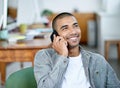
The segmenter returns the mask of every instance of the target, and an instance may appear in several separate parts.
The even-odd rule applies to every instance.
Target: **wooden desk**
[[[32,66],[33,65],[34,57],[35,53],[39,50],[45,48],[46,48],[50,45],[51,41],[50,41],[49,37],[47,37],[43,39],[36,39],[27,41],[23,41],[25,42],[19,44],[15,43],[9,43],[1,41],[0,42],[0,68],[2,83],[3,84],[5,83],[6,75],[6,63],[9,62],[32,62]]]

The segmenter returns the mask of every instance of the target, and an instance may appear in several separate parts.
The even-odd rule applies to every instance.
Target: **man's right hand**
[[[68,55],[68,51],[67,44],[68,46],[67,42],[63,37],[54,35],[54,38],[52,46],[56,51],[58,54],[62,55],[67,57]]]

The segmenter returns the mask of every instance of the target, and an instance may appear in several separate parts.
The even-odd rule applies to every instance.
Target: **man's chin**
[[[68,48],[71,49],[79,46],[79,44],[68,44]]]

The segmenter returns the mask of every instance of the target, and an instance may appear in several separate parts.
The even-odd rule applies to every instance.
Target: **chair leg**
[[[120,43],[119,41],[118,48],[118,59],[120,62]]]
[[[6,77],[6,63],[2,62],[0,62],[0,67],[1,79],[1,84],[4,85]]]
[[[108,60],[109,47],[109,44],[106,40],[105,42],[105,59]]]
[[[23,62],[20,62],[20,67],[23,68]]]
[[[32,61],[32,66],[34,66],[34,61]]]

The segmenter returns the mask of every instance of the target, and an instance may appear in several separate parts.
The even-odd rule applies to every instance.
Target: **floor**
[[[9,75],[16,71],[21,69],[20,65],[22,64],[18,62],[16,62],[14,63],[8,64],[7,69],[6,67],[6,71],[7,75],[6,73],[6,79],[7,79]],[[119,61],[115,58],[113,59],[111,58],[110,57],[108,61],[115,71],[119,79],[120,79],[120,62],[117,62]],[[84,46],[83,45],[84,49],[94,52],[98,52],[98,50],[97,49],[93,47],[88,47]],[[32,66],[32,63],[28,62],[24,62],[26,63],[23,63],[23,68],[27,68],[26,67]],[[0,88],[6,88],[4,86],[0,85]],[[0,80],[0,82],[1,82],[1,81]]]

